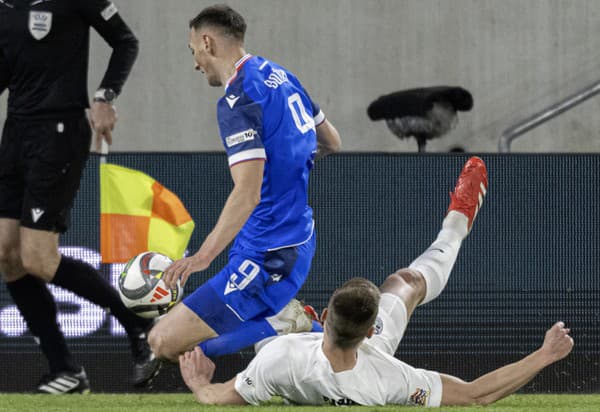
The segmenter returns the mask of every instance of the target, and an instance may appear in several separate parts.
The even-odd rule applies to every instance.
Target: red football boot
[[[483,203],[483,199],[487,193],[488,183],[487,169],[483,160],[478,157],[472,157],[465,164],[458,179],[453,193],[450,193],[451,201],[447,212],[455,211],[465,215],[468,219],[467,231],[470,232],[475,218]]]

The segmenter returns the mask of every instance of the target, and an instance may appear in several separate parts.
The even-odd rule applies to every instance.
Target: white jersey
[[[365,341],[358,349],[357,363],[353,369],[336,373],[322,351],[323,334],[317,333],[294,334],[276,338],[262,349],[251,362],[246,370],[238,374],[235,383],[235,389],[248,403],[256,405],[269,400],[273,396],[280,396],[293,403],[316,405],[328,404],[335,405],[384,405],[388,404],[417,405],[435,407],[440,405],[442,393],[441,379],[438,373],[414,368],[395,358],[389,352],[395,349],[404,331],[407,322],[398,322],[399,316],[392,317],[393,312],[404,312],[404,320],[406,310],[400,300],[389,294],[380,304],[379,335]],[[392,347],[381,342],[389,339],[397,344]]]

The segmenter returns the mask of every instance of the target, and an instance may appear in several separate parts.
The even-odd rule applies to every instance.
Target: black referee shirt
[[[94,28],[114,50],[100,87],[112,89],[119,94],[137,56],[138,48],[137,39],[119,15],[116,6],[108,0],[0,0],[0,94],[5,88],[9,89],[8,116],[31,118],[50,118],[58,116],[79,116],[88,105],[87,80],[90,27]]]

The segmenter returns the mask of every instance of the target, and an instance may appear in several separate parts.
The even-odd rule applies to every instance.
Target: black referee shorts
[[[68,227],[70,210],[79,187],[81,175],[89,155],[91,136],[91,130],[86,116],[76,118],[47,120],[26,120],[9,117],[5,123],[0,144],[0,218],[10,218],[20,220],[22,226],[34,229],[63,233]]]

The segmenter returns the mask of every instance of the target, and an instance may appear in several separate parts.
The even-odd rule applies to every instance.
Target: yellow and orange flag
[[[154,179],[142,172],[113,164],[105,163],[100,165],[101,187],[101,254],[103,263],[124,263],[137,254],[147,251],[153,251],[164,254],[175,260],[182,258],[194,228],[194,222],[185,207],[177,196]]]

